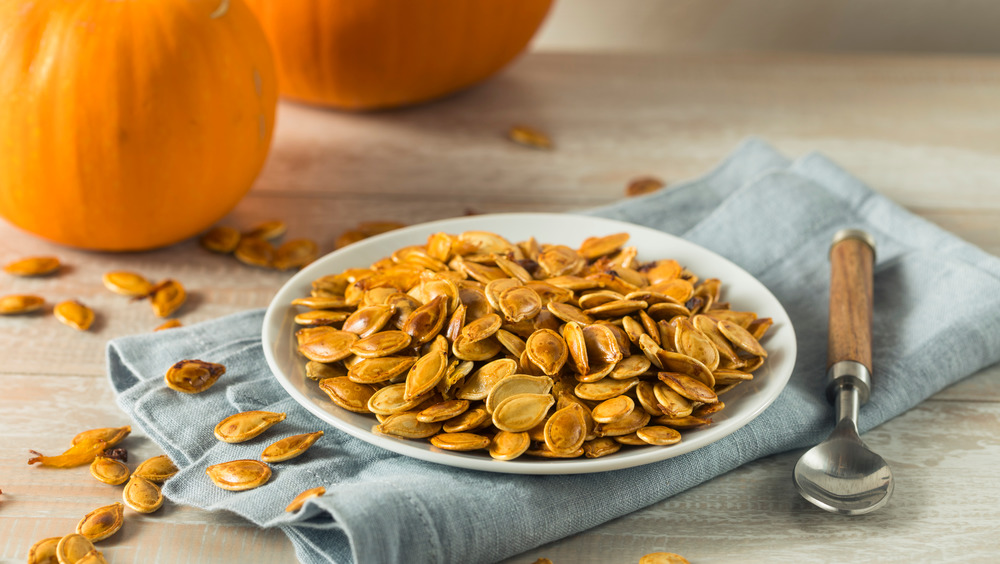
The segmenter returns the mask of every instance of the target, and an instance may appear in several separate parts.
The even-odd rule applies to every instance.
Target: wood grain
[[[475,212],[576,210],[619,200],[631,177],[654,174],[672,184],[706,172],[748,135],[760,135],[791,156],[821,150],[887,197],[994,254],[1000,254],[1000,149],[995,132],[1000,130],[1000,60],[991,58],[911,57],[883,55],[723,54],[662,56],[531,55],[491,82],[445,100],[409,110],[350,115],[293,104],[281,105],[272,155],[254,189],[223,222],[243,229],[273,217],[289,222],[289,237],[312,236],[329,252],[338,234],[363,220],[391,219],[412,223]],[[882,562],[992,562],[1000,551],[1000,502],[992,471],[1000,460],[1000,366],[992,366],[863,436],[872,448],[888,459],[899,480],[893,500],[879,513],[856,519],[826,514],[802,502],[789,482],[797,451],[757,461],[644,510],[508,560],[527,564],[544,555],[558,564],[629,562],[657,549],[678,552],[697,562],[815,562],[863,560]],[[0,563],[22,562],[32,541],[67,532],[87,511],[120,498],[120,489],[95,482],[85,467],[60,471],[27,466],[28,449],[59,451],[81,429],[130,423],[116,405],[105,378],[104,347],[110,338],[153,330],[160,323],[146,303],[136,303],[103,289],[100,275],[112,269],[135,270],[155,280],[173,276],[187,285],[192,298],[176,315],[185,325],[264,305],[291,274],[259,270],[202,250],[192,240],[149,253],[101,254],[56,247],[0,222],[0,264],[28,255],[57,254],[68,267],[54,277],[24,280],[0,274],[0,293],[28,292],[43,295],[51,305],[73,297],[96,309],[98,318],[91,332],[78,333],[58,323],[49,312],[0,320],[0,546]],[[288,562],[295,556],[282,532],[258,530],[236,516],[168,505],[161,512],[142,517],[129,513],[123,531],[100,545],[113,563]],[[503,134],[516,122],[547,130],[557,145],[553,152],[539,152],[509,143]],[[161,452],[137,431],[127,442],[132,462]]]
[[[873,274],[874,256],[873,249],[865,242],[856,238],[849,238],[833,244],[830,250],[830,279],[828,345],[827,369],[840,361],[851,361],[863,364],[871,374],[872,368],[871,335],[873,304]]]

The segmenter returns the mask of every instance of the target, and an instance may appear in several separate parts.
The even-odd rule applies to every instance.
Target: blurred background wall
[[[733,50],[880,51],[1000,53],[1000,0],[556,0],[555,6],[534,43],[535,50],[581,51],[590,50],[640,52],[685,52]]]

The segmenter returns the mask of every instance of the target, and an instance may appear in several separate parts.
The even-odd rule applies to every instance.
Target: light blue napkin
[[[532,476],[480,473],[413,460],[366,444],[323,424],[290,399],[269,372],[261,348],[262,311],[251,311],[185,328],[116,339],[108,347],[109,376],[120,406],[177,463],[182,472],[163,487],[172,502],[232,511],[264,527],[280,527],[294,543],[299,559],[306,563],[482,563],[496,561],[633,512],[762,456],[815,444],[832,430],[832,409],[824,400],[829,269],[826,256],[832,234],[842,227],[866,228],[877,240],[873,352],[875,385],[870,402],[860,412],[862,432],[898,415],[943,388],[1000,359],[1000,260],[889,202],[819,154],[790,162],[761,141],[749,140],[707,177],[587,213],[638,223],[678,235],[720,253],[756,276],[778,297],[794,322],[799,346],[794,376],[776,402],[753,422],[719,442],[678,458],[631,469],[590,475]],[[278,437],[320,429],[326,433],[310,451],[294,461],[275,464],[273,480],[258,489],[237,493],[221,490],[205,479],[206,466],[237,458],[258,458],[261,448]],[[233,413],[253,409],[288,412],[279,432],[238,445],[219,443],[211,433],[216,422]],[[163,387],[163,373],[178,359],[194,358],[226,364],[225,383],[199,395],[181,395]],[[296,515],[283,509],[299,491],[323,484],[328,494],[312,500]]]

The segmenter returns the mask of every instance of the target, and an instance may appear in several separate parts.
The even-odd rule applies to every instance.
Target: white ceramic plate
[[[796,340],[791,322],[777,299],[754,277],[728,260],[697,245],[656,230],[608,219],[574,215],[518,213],[470,216],[412,226],[367,239],[320,258],[290,279],[276,294],[265,315],[263,330],[264,353],[276,378],[294,399],[322,420],[359,439],[397,453],[440,464],[485,471],[528,474],[569,474],[615,470],[659,461],[684,454],[720,440],[750,422],[775,400],[791,376],[796,354]],[[429,442],[398,439],[371,433],[376,418],[351,412],[334,405],[314,382],[304,377],[305,358],[296,352],[294,315],[301,309],[289,305],[294,298],[308,296],[314,279],[353,267],[365,267],[405,245],[422,244],[434,232],[460,233],[468,230],[483,230],[498,233],[515,243],[533,236],[541,243],[565,244],[575,248],[587,237],[628,231],[631,237],[628,244],[637,247],[639,261],[673,258],[702,278],[719,278],[723,282],[722,295],[735,309],[753,311],[775,321],[763,343],[770,353],[767,361],[750,382],[744,383],[724,396],[726,408],[712,417],[713,423],[703,428],[683,431],[683,441],[673,446],[625,447],[616,454],[596,459],[537,459],[525,456],[511,461],[495,461],[484,451],[468,453],[445,451],[432,446]]]

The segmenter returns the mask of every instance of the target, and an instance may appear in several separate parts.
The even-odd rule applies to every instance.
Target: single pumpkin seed
[[[521,286],[505,289],[498,297],[498,305],[506,320],[511,323],[516,323],[520,321],[536,317],[542,308],[541,298],[531,289]]]
[[[500,381],[493,387],[485,400],[485,406],[487,411],[492,414],[500,403],[504,400],[515,395],[526,393],[539,394],[547,394],[552,388],[553,380],[547,376],[533,376],[522,374],[514,374]]]
[[[53,312],[56,318],[62,323],[79,331],[85,331],[89,329],[93,322],[95,316],[93,310],[77,301],[69,300],[60,303],[55,306]]]
[[[299,325],[308,326],[329,326],[344,321],[349,317],[348,312],[336,310],[326,310],[318,309],[304,312],[297,314],[294,318],[294,322]]]
[[[613,440],[623,445],[634,446],[644,446],[649,445],[643,439],[638,436],[637,432],[632,432],[627,434],[614,436]]]
[[[767,352],[754,337],[753,335],[742,326],[734,322],[726,320],[723,320],[718,322],[718,327],[721,333],[734,345],[738,348],[754,356],[765,358],[767,357]]]
[[[278,220],[268,220],[258,224],[244,234],[244,237],[253,238],[258,238],[266,240],[272,240],[281,237],[286,232],[287,228],[285,222]]]
[[[454,399],[436,403],[424,409],[417,413],[417,420],[428,423],[444,421],[455,417],[462,414],[469,408],[470,402],[466,400]]]
[[[150,458],[141,463],[132,474],[154,483],[160,484],[177,474],[180,471],[167,455],[159,455]]]
[[[27,560],[28,564],[58,564],[57,552],[56,552],[58,544],[62,537],[51,537],[40,540],[33,544],[29,550]]]
[[[226,462],[206,467],[206,473],[209,477],[218,487],[231,491],[243,491],[258,487],[268,482],[272,474],[271,468],[263,462],[255,460],[244,459]]]
[[[586,434],[586,423],[583,416],[582,409],[579,405],[573,404],[558,410],[550,416],[545,423],[543,432],[545,445],[552,451],[556,453],[573,453],[582,447]]]
[[[592,408],[592,416],[595,422],[600,423],[612,423],[620,420],[627,416],[635,407],[635,403],[629,396],[622,395],[606,400]]]
[[[596,237],[589,237],[583,241],[578,252],[585,260],[591,260],[617,252],[628,240],[630,236],[628,233],[623,232],[604,236]]]
[[[274,255],[273,263],[273,267],[279,270],[287,270],[304,267],[312,262],[317,258],[319,251],[317,244],[313,241],[309,239],[296,239],[287,241],[277,248]]]
[[[102,279],[103,283],[106,288],[118,294],[133,297],[141,298],[150,295],[154,285],[142,275],[128,271],[113,271],[103,274]]]
[[[474,342],[470,342],[461,335],[460,335],[452,344],[452,354],[457,358],[462,360],[479,361],[483,361],[488,360],[496,356],[503,347],[496,338],[489,338]]]
[[[444,376],[448,365],[448,358],[446,352],[432,352],[422,357],[413,364],[406,377],[404,399],[409,400],[414,399],[433,389]]]
[[[503,322],[500,316],[494,313],[490,313],[484,316],[470,322],[460,329],[460,333],[468,343],[473,343],[486,339],[496,334],[500,329]]]
[[[229,443],[241,443],[256,437],[280,421],[285,420],[287,414],[264,411],[247,411],[228,416],[216,425],[214,429],[214,435],[218,440]]]
[[[60,564],[74,564],[78,562],[91,552],[96,552],[96,549],[91,541],[81,534],[77,533],[72,533],[62,537],[57,544],[55,553],[57,559]]]
[[[658,372],[659,379],[677,393],[686,398],[692,401],[704,403],[713,403],[719,400],[713,389],[700,381],[687,375],[673,372]]]
[[[351,381],[363,384],[373,384],[388,381],[408,371],[416,361],[417,357],[399,356],[388,356],[373,358],[363,358],[350,366],[347,376]]]
[[[720,353],[709,337],[696,328],[694,324],[687,318],[681,318],[677,323],[674,338],[675,349],[680,353],[696,359],[706,366],[710,370],[714,370],[718,367],[720,360]]]
[[[369,336],[382,329],[388,322],[394,312],[392,306],[382,305],[372,305],[357,309],[356,311],[347,316],[341,329],[356,334],[361,338]]]
[[[517,125],[510,128],[508,132],[509,139],[517,144],[536,149],[549,150],[553,149],[553,144],[548,135],[537,129],[532,127],[521,125]]]
[[[239,242],[234,252],[234,256],[241,262],[248,265],[266,268],[271,268],[273,264],[275,256],[275,248],[269,241],[263,238],[250,236],[244,236]]]
[[[37,311],[43,307],[45,302],[43,298],[35,295],[19,294],[9,295],[0,297],[0,315],[13,315],[27,313]]]
[[[592,324],[594,322],[593,318],[588,315],[578,308],[568,303],[556,302],[549,302],[546,306],[547,310],[559,319],[565,322],[577,322],[584,326]]]
[[[49,275],[57,271],[61,266],[58,258],[49,256],[39,256],[35,257],[29,257],[11,262],[4,266],[4,271],[15,276],[29,277]]]
[[[164,498],[158,485],[144,478],[133,474],[126,485],[123,491],[123,500],[126,505],[137,512],[144,513],[150,513],[154,512],[160,508],[164,502]]]
[[[202,235],[199,241],[200,245],[207,250],[218,253],[225,254],[232,253],[237,247],[241,238],[240,232],[234,228],[229,226],[214,226]]]
[[[663,382],[658,382],[652,385],[655,402],[655,406],[659,413],[652,413],[652,415],[658,415],[662,414],[671,417],[685,417],[691,415],[693,410],[693,406],[690,400],[679,394]]]
[[[659,382],[654,383],[647,381],[640,381],[638,385],[635,389],[636,393],[636,398],[643,409],[652,416],[658,416],[664,414],[658,406],[658,401],[655,395],[654,388],[654,384],[659,384]]]
[[[388,416],[381,424],[374,427],[373,432],[390,435],[402,438],[414,439],[431,437],[436,434],[441,430],[442,426],[441,422],[431,422],[429,423],[418,420],[415,412],[403,412]]]
[[[693,428],[710,424],[710,420],[705,418],[692,416],[676,417],[672,417],[665,415],[657,418],[652,421],[656,424],[666,426],[677,429],[686,429]]]
[[[625,417],[615,422],[604,424],[598,424],[595,431],[598,436],[609,437],[615,437],[627,435],[635,432],[649,423],[651,416],[644,410],[633,409],[631,413]]]
[[[472,433],[466,433],[441,433],[430,437],[430,441],[434,446],[444,450],[455,451],[469,451],[489,448],[491,441],[489,437]]]
[[[310,360],[305,364],[305,376],[314,381],[318,381],[326,378],[330,378],[348,375],[348,372],[338,364],[337,365],[324,363]]]
[[[490,440],[489,453],[492,458],[499,460],[513,460],[525,452],[530,446],[530,438],[526,432],[519,432],[515,433],[507,431],[500,431]]]
[[[167,279],[153,287],[150,291],[150,295],[151,305],[155,315],[159,317],[167,317],[179,309],[185,301],[187,296],[186,291],[182,284],[173,279]]]
[[[130,471],[128,467],[120,461],[98,455],[90,465],[90,472],[93,477],[102,482],[112,485],[119,485],[125,483],[128,479],[130,475]]]
[[[663,426],[654,425],[650,426],[646,426],[636,431],[636,435],[643,441],[648,444],[662,446],[675,444],[681,441],[681,434],[674,429]]]
[[[367,411],[380,415],[392,415],[413,409],[425,399],[424,397],[416,397],[408,399],[405,397],[406,389],[406,383],[398,383],[383,387],[375,391],[368,399],[366,405]]]
[[[177,391],[191,394],[203,392],[212,386],[226,370],[225,365],[197,360],[183,360],[174,364],[165,374],[165,381],[168,387]]]
[[[345,359],[354,352],[353,348],[359,339],[357,334],[328,327],[317,327],[318,331],[303,334],[304,338],[298,345],[299,352],[308,359],[319,362],[334,362]]]
[[[368,405],[370,399],[375,392],[371,386],[355,383],[347,377],[341,377],[327,378],[319,381],[319,388],[338,406],[353,412],[362,413],[369,413]]]
[[[597,458],[618,452],[621,448],[622,444],[609,437],[600,437],[586,441],[583,445],[584,455],[588,458]]]
[[[326,492],[326,488],[322,486],[318,486],[304,491],[299,494],[286,506],[285,511],[288,512],[295,512],[302,508],[305,503],[305,501],[311,498],[323,496]]]
[[[106,539],[118,531],[124,523],[124,506],[121,502],[116,503],[98,508],[86,514],[76,526],[76,533],[83,535],[92,542],[96,542]]]
[[[527,431],[542,421],[555,401],[551,394],[539,394],[525,393],[509,397],[497,405],[492,415],[493,424],[499,429],[512,432]]]
[[[273,443],[264,449],[261,456],[261,460],[268,463],[280,462],[292,459],[302,454],[312,446],[324,433],[323,431],[317,431],[315,432],[295,435],[281,439]]]
[[[525,453],[529,455],[543,458],[556,459],[564,459],[577,458],[584,455],[582,447],[574,451],[566,452],[562,452],[552,451],[543,441],[535,448],[529,448]]]
[[[88,442],[102,441],[109,447],[114,446],[130,434],[131,429],[128,425],[120,427],[99,428],[81,432],[74,436],[71,443],[73,445]]]
[[[402,331],[392,330],[375,333],[367,337],[354,341],[349,348],[349,352],[363,358],[369,358],[389,356],[394,354],[406,348],[411,343],[411,339],[410,335]]]
[[[491,415],[482,407],[469,409],[469,410],[457,416],[443,422],[442,431],[450,433],[472,431],[489,424],[491,420]]]
[[[348,307],[346,301],[343,296],[330,296],[320,297],[310,296],[312,297],[297,298],[292,301],[292,305],[303,306],[312,309],[336,309]]]
[[[587,400],[602,401],[618,396],[637,386],[639,381],[638,378],[632,378],[621,380],[606,378],[596,382],[582,382],[576,385],[574,391],[579,398]]]
[[[526,351],[529,359],[547,375],[555,375],[564,365],[568,356],[568,348],[566,343],[558,333],[549,329],[541,329],[533,333],[526,341]]]

